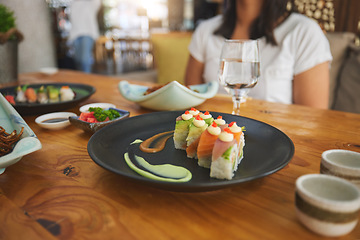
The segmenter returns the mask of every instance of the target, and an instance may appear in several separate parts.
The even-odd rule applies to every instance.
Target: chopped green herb
[[[105,110],[99,107],[92,107],[88,109],[90,112],[94,112],[94,116],[97,120],[101,122],[106,120],[108,118],[110,120],[116,119],[116,118],[120,117],[120,113],[118,111],[111,109]]]

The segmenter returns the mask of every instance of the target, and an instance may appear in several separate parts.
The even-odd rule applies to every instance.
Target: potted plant
[[[16,27],[14,13],[4,5],[0,3],[0,83],[6,83],[14,81],[17,81],[18,67],[18,43],[23,40],[23,35]]]

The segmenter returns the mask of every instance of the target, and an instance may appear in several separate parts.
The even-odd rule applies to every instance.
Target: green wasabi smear
[[[133,170],[139,174],[150,179],[161,181],[174,182],[188,182],[192,177],[191,172],[185,168],[169,164],[157,165],[152,165],[145,160],[141,157],[135,155],[135,159],[139,164],[150,172],[145,171],[141,169],[134,165],[130,158],[127,152],[123,155],[128,166]],[[158,175],[154,175],[154,173]]]
[[[141,143],[144,141],[140,139],[137,139],[133,141],[130,145],[134,144]]]

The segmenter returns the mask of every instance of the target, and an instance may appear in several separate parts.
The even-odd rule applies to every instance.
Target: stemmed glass
[[[256,85],[260,76],[260,67],[259,44],[259,40],[225,40],[222,49],[220,57],[219,78],[220,83],[232,97],[233,105],[233,110],[232,114],[236,115],[240,115],[240,103],[250,90],[252,88]]]

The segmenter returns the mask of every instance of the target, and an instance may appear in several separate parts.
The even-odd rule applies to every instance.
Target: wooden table
[[[279,104],[249,99],[242,107],[242,114],[247,117],[259,120],[274,126],[284,132],[293,140],[295,147],[295,155],[289,164],[281,170],[269,176],[232,187],[210,192],[194,193],[171,192],[154,188],[146,187],[101,168],[91,160],[87,152],[87,145],[90,135],[72,126],[58,131],[44,130],[34,123],[35,116],[25,116],[24,119],[37,135],[43,145],[42,149],[27,156],[23,157],[21,161],[7,168],[4,174],[0,175],[0,239],[317,239],[322,238],[304,228],[296,218],[294,203],[294,181],[301,175],[311,173],[319,173],[321,153],[327,149],[340,148],[360,152],[360,115],[328,110],[321,110],[300,106]],[[55,82],[66,82],[91,84],[97,89],[95,94],[82,104],[96,102],[110,102],[122,109],[129,110],[132,116],[152,112],[122,98],[117,88],[120,79],[97,75],[90,75],[72,71],[62,71],[54,75],[46,76],[39,73],[20,74],[20,83]],[[231,113],[232,104],[229,97],[217,96],[198,106],[198,109]],[[360,225],[341,239],[360,239]],[[78,107],[68,110],[79,114]]]

